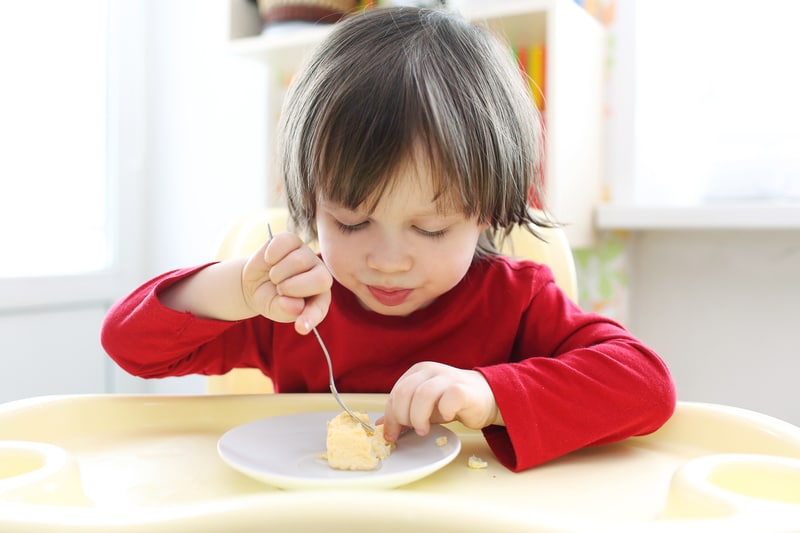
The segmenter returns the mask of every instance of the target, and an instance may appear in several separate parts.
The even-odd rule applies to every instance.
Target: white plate
[[[435,424],[424,438],[410,432],[400,439],[395,450],[372,471],[344,471],[331,468],[321,456],[326,450],[327,421],[335,417],[339,412],[311,412],[280,416],[254,421],[234,428],[222,435],[218,442],[218,453],[227,464],[253,478],[284,489],[312,488],[316,489],[371,488],[392,488],[418,480],[440,469],[452,461],[460,453],[461,443],[453,431]],[[443,436],[448,437],[445,446],[437,446],[436,439]],[[369,413],[371,421],[377,419],[383,413]]]

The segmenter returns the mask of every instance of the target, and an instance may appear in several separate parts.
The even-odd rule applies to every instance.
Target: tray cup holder
[[[0,441],[0,500],[10,501],[19,503],[86,506],[91,504],[84,492],[77,461],[65,450],[50,444],[26,441]]]
[[[706,456],[689,461],[678,470],[672,479],[668,500],[662,517],[667,519],[706,518],[717,518],[753,512],[764,513],[764,506],[772,507],[775,512],[788,511],[800,515],[800,459],[776,456],[752,454],[720,454]]]

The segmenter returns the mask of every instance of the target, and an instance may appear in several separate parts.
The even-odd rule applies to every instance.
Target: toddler
[[[542,154],[541,121],[510,50],[488,32],[449,12],[404,7],[368,10],[340,22],[295,78],[287,96],[280,127],[280,157],[293,231],[278,234],[250,256],[172,271],[152,279],[110,308],[102,329],[102,345],[121,367],[141,378],[224,373],[236,367],[256,367],[272,379],[277,392],[327,392],[327,367],[311,328],[317,326],[330,350],[340,392],[389,393],[385,414],[385,437],[394,441],[405,426],[425,435],[432,424],[455,420],[483,432],[496,457],[511,470],[524,470],[584,446],[603,444],[655,431],[671,416],[676,401],[673,383],[663,360],[614,321],[582,311],[557,287],[547,266],[499,255],[496,244],[513,226],[548,227],[548,219],[528,206],[538,193]],[[319,256],[306,245],[316,239]]]

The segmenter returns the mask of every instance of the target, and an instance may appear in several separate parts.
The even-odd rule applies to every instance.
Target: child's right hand
[[[306,334],[323,320],[327,313],[331,300],[332,276],[320,258],[296,235],[284,232],[276,235],[262,246],[248,259],[242,270],[242,295],[246,304],[254,314],[260,314],[274,321],[283,323],[294,322],[296,331],[301,334]]]

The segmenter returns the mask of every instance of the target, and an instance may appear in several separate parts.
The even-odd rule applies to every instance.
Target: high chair
[[[577,284],[575,266],[572,253],[563,230],[559,228],[543,228],[538,231],[546,241],[540,240],[522,228],[516,227],[500,248],[503,253],[510,256],[528,259],[548,265],[553,272],[556,283],[572,300],[577,302]],[[273,233],[287,230],[288,211],[284,206],[262,210],[245,216],[234,223],[225,236],[217,252],[217,260],[223,260],[252,253],[256,249],[267,239],[266,223],[269,223]],[[209,376],[207,380],[207,392],[214,394],[223,394],[246,393],[252,394],[273,392],[272,381],[257,369],[234,369],[226,374],[218,376]]]

